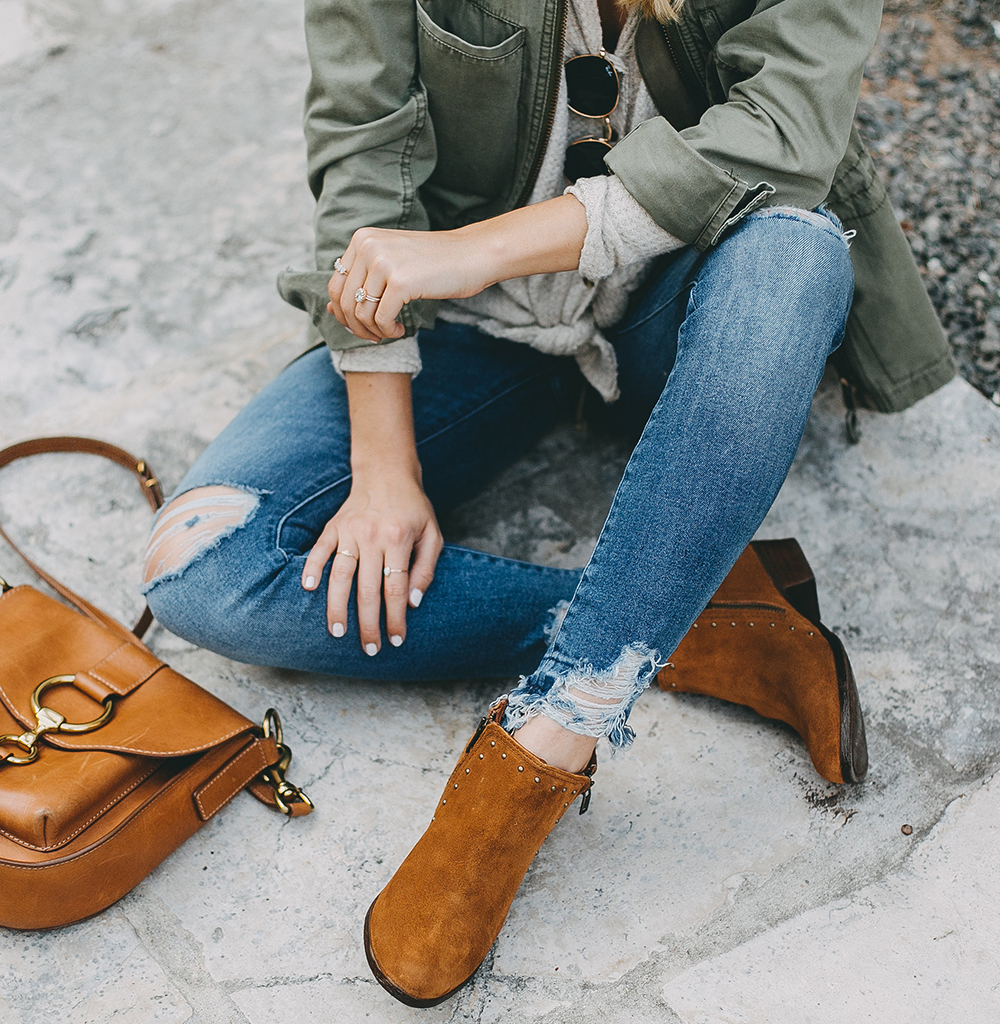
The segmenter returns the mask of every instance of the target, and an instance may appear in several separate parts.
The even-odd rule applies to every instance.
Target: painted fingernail
[[[414,588],[410,590],[409,598],[410,603],[414,608],[419,607],[423,597],[423,592],[417,588]]]
[[[389,639],[391,644],[395,647],[399,647],[403,642],[403,638],[399,635],[391,635]]]
[[[378,646],[374,643],[368,643],[365,647],[366,653],[370,656],[375,656],[378,652]]]
[[[339,638],[344,636],[346,630],[344,624],[339,622],[335,622],[332,627],[331,631],[333,636]]]
[[[311,590],[316,587],[316,580],[314,576],[310,575],[306,579],[304,584],[306,589]]]

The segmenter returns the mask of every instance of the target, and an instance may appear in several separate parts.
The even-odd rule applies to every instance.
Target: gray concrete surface
[[[846,446],[835,389],[821,389],[799,456],[761,535],[799,537],[818,574],[825,620],[844,637],[854,660],[868,723],[873,768],[865,784],[835,788],[817,777],[798,738],[787,728],[710,699],[647,693],[632,717],[639,738],[629,756],[603,761],[590,814],[562,821],[532,867],[496,946],[472,985],[435,1010],[413,1011],[391,1000],[370,978],[360,940],[365,908],[420,833],[454,758],[494,688],[483,684],[373,685],[240,665],[196,649],[157,627],[150,644],[177,667],[254,716],[276,703],[296,751],[295,774],[318,804],[316,815],[289,823],[242,795],[120,903],[93,920],[49,934],[0,932],[0,1020],[30,1024],[430,1021],[677,1022],[692,1024],[1000,1021],[1000,871],[996,854],[1000,815],[1000,688],[998,498],[1000,491],[1000,411],[959,380],[905,414],[862,416],[863,442]],[[302,347],[302,321],[275,296],[274,271],[306,262],[310,231],[298,118],[306,75],[298,5],[290,0],[0,0],[0,443],[46,433],[79,432],[114,440],[147,455],[169,485],[253,392]],[[46,457],[0,474],[0,515],[41,560],[119,617],[136,614],[137,557],[149,515],[124,474],[84,457]],[[618,444],[565,427],[446,524],[451,539],[563,566],[585,562],[627,453]],[[27,570],[0,548],[0,575],[27,583]]]

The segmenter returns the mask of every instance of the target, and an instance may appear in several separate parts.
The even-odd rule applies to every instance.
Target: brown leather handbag
[[[310,813],[313,804],[284,778],[292,753],[283,743],[279,715],[270,708],[261,727],[160,661],[140,640],[153,617],[147,608],[132,632],[61,584],[27,558],[0,527],[0,534],[33,570],[79,610],[75,610],[29,586],[12,587],[0,578],[0,926],[24,929],[52,928],[78,921],[105,909],[129,891],[170,853],[245,788],[264,803],[292,817]],[[60,437],[25,442],[0,451],[0,468],[20,458],[44,452],[85,452],[109,458],[135,473],[153,510],[163,504],[159,484],[147,464],[117,447],[89,439]]]

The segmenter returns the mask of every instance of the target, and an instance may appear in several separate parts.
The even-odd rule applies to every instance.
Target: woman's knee
[[[239,534],[253,519],[260,503],[259,495],[227,486],[211,486],[193,489],[172,500],[157,517],[147,544],[141,589],[155,617],[173,633],[216,650],[232,633],[240,631],[242,596],[233,592],[233,569],[223,543]]]
[[[162,581],[181,576],[192,563],[250,521],[257,509],[260,499],[256,494],[226,486],[207,486],[188,491],[171,501],[157,516],[145,550],[143,573],[143,589],[147,590]]]
[[[691,303],[694,308],[702,307],[711,321],[727,325],[724,332],[729,342],[738,339],[746,358],[768,366],[790,359],[822,365],[842,339],[853,294],[853,270],[849,249],[849,235],[833,215],[823,210],[810,211],[788,207],[775,207],[749,214],[710,254],[696,284]]]
[[[737,260],[742,268],[740,276],[747,284],[779,303],[800,302],[813,309],[843,308],[850,302],[854,280],[849,245],[853,232],[845,232],[837,217],[826,209],[808,210],[785,206],[776,206],[752,213],[719,245],[731,247],[730,258]]]

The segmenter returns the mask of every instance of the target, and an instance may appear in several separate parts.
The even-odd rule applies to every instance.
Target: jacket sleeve
[[[425,94],[417,78],[416,14],[414,0],[305,0],[305,28],[312,77],[306,95],[304,125],[307,147],[309,185],[315,198],[315,272],[286,271],[279,276],[278,287],[283,299],[306,311],[331,349],[347,349],[370,344],[353,336],[327,312],[327,286],[335,259],[345,251],[355,230],[363,226],[426,230],[429,222],[416,192],[433,171],[437,152]],[[433,325],[436,302],[421,299],[405,306],[400,317],[409,337],[420,327]]]
[[[720,36],[711,58],[727,99],[708,108],[699,123],[678,133],[663,116],[645,121],[615,146],[605,161],[633,196],[666,231],[702,250],[715,243],[732,223],[764,202],[813,209],[827,198],[836,168],[846,151],[857,104],[864,65],[874,45],[881,18],[881,0],[759,0],[750,16]]]

